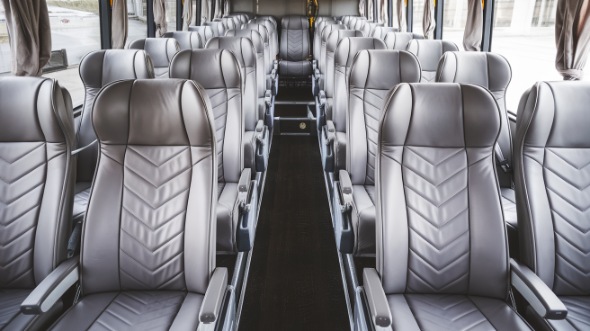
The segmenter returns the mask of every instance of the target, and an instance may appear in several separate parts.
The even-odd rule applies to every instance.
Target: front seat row
[[[213,325],[218,322],[228,282],[228,269],[215,267],[217,180],[218,165],[214,117],[205,91],[193,81],[180,79],[119,81],[104,88],[97,96],[92,115],[99,146],[99,156],[84,226],[81,255],[66,260],[66,237],[69,231],[74,180],[72,149],[75,143],[71,104],[56,82],[50,79],[9,77],[0,80],[0,174],[0,224],[2,228],[0,239],[0,328],[4,330],[47,329],[63,309],[62,296],[79,281],[79,300],[48,329],[55,330],[73,330],[97,327],[116,330],[130,328],[161,330],[194,330],[201,324]],[[15,93],[25,98],[12,98]]]

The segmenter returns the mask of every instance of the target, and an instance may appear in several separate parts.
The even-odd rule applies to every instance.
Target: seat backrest
[[[115,81],[127,79],[142,79],[155,78],[151,60],[145,51],[141,50],[98,50],[90,53],[83,58],[79,66],[80,77],[85,89],[85,97],[76,138],[78,147],[89,146],[96,138],[92,122],[92,114],[96,96],[103,87]],[[80,152],[77,157],[77,169],[76,174],[78,182],[91,182],[94,176],[98,154],[98,146],[94,144]]]
[[[231,51],[236,57],[240,66],[243,92],[242,95],[242,110],[244,121],[246,131],[254,131],[257,123],[260,118],[258,112],[257,95],[258,97],[256,64],[257,60],[257,54],[252,41],[244,37],[215,37],[208,42],[206,49],[225,49]]]
[[[320,53],[322,41],[322,31],[326,25],[330,24],[334,24],[334,22],[326,20],[322,20],[323,21],[319,22],[316,21],[314,29],[313,46],[313,59],[319,61],[320,57]]]
[[[345,30],[345,26],[341,24],[334,23],[330,23],[325,25],[320,33],[320,56],[318,64],[321,73],[324,74],[326,73],[327,65],[327,55],[326,57],[327,49],[327,45],[328,39],[332,32],[338,30]]]
[[[335,127],[338,132],[345,132],[346,128],[346,115],[348,107],[348,77],[352,63],[357,53],[362,50],[369,49],[385,49],[385,44],[380,40],[375,38],[357,37],[349,37],[341,40],[338,44],[334,53],[334,87],[333,102],[331,114],[327,113],[327,117],[333,121]]]
[[[71,226],[74,177],[73,160],[71,153],[75,145],[74,128],[71,104],[67,91],[63,91],[55,80],[35,77],[9,77],[0,78],[0,289],[32,289],[40,282],[62,261],[66,258],[66,245]]]
[[[253,23],[249,23],[242,25],[241,30],[252,30],[257,31],[260,35],[262,39],[264,46],[264,53],[265,73],[270,74],[273,68],[273,62],[272,64],[273,57],[271,56],[270,41],[270,36],[267,28],[263,24]]]
[[[172,38],[176,40],[179,44],[180,50],[193,49],[199,49],[204,47],[204,44],[199,34],[195,32],[185,31],[172,31],[164,34],[163,37],[166,38]]]
[[[372,37],[377,38],[383,40],[385,40],[386,36],[389,32],[397,32],[398,30],[397,28],[389,27],[378,26],[374,29]],[[405,48],[401,50],[405,50]],[[387,47],[387,42],[386,45]]]
[[[446,52],[440,60],[436,76],[436,82],[449,82],[465,84],[474,84],[484,87],[490,91],[496,100],[501,112],[501,129],[497,144],[506,160],[512,164],[512,140],[511,133],[506,106],[506,92],[512,76],[510,66],[507,60],[502,56],[498,54],[482,52]],[[512,176],[502,171],[501,166],[497,166],[498,172],[498,176],[501,187],[512,187]]]
[[[204,294],[215,265],[217,166],[213,115],[206,93],[193,81],[169,79],[165,80],[127,80],[114,83],[102,89],[96,99],[93,121],[100,146],[100,155],[84,224],[81,254],[81,284],[83,294],[125,290],[175,290]]]
[[[310,54],[309,23],[305,17],[301,16],[284,16],[281,22],[281,29],[280,48],[279,55],[282,60],[297,62],[306,60]]]
[[[267,29],[269,34],[269,41],[271,53],[271,60],[275,60],[279,52],[278,31],[276,21],[269,19],[272,17],[260,17],[250,21],[249,23],[253,23],[260,24],[264,25]]]
[[[204,25],[202,26],[189,26],[189,31],[197,32],[200,36],[202,41],[206,45],[209,40],[214,37],[214,33],[211,27],[211,26]]]
[[[130,49],[137,49],[144,50],[150,57],[152,64],[155,78],[168,78],[169,65],[173,57],[180,49],[179,43],[174,38],[147,38],[136,40],[130,43],[128,47]]]
[[[236,21],[231,17],[225,17],[221,19],[221,23],[222,22],[224,26],[226,31],[229,30],[235,30],[238,26],[236,25]]]
[[[275,28],[275,31],[278,27],[278,23],[276,19],[272,16],[268,15],[263,15],[259,16],[256,16],[255,21],[263,20],[271,22]]]
[[[348,29],[353,29],[356,24],[356,22],[358,18],[358,16],[351,16],[346,25]]]
[[[182,51],[172,60],[170,72],[171,78],[188,79],[196,81],[205,91],[210,100],[215,121],[215,127],[218,167],[218,182],[223,183],[228,182],[237,183],[244,167],[242,141],[244,133],[242,110],[242,88],[240,68],[238,61],[231,51],[221,49],[206,49],[204,50]]]
[[[326,45],[326,51],[325,60],[326,64],[325,77],[325,85],[324,85],[326,97],[332,99],[334,95],[334,76],[335,72],[334,55],[337,46],[340,41],[346,38],[353,37],[362,37],[362,33],[360,31],[352,30],[334,30],[330,35],[327,40]]]
[[[352,64],[348,81],[349,97],[348,111],[346,115],[347,148],[346,155],[346,168],[354,185],[375,185],[375,157],[377,153],[378,129],[386,97],[390,90],[400,83],[416,83],[420,81],[420,66],[414,55],[406,51],[380,50],[361,50],[355,57]]]
[[[506,300],[509,292],[509,274],[507,238],[494,166],[493,150],[500,127],[499,109],[492,95],[482,87],[448,83],[426,84],[404,84],[399,85],[388,96],[379,130],[376,175],[377,268],[381,276],[385,293],[446,294],[470,295]]]
[[[363,31],[364,28],[367,23],[368,23],[366,18],[362,17],[358,17],[355,21],[355,25],[350,28],[352,29],[360,31]]]
[[[590,101],[590,84],[586,82],[565,81],[567,82],[538,82],[524,94],[519,104],[515,142],[515,182],[521,253],[521,259],[558,295],[590,295],[590,256],[589,252],[590,234],[589,200],[588,196],[590,173],[590,149],[588,105]]]
[[[212,30],[213,36],[213,37],[217,37],[224,36],[227,30],[225,24],[221,21],[213,21],[211,22],[207,22],[203,24],[206,26],[210,26]]]
[[[406,50],[410,41],[414,39],[425,39],[422,35],[410,32],[387,32],[383,39],[388,49],[397,50]]]
[[[415,55],[418,59],[420,63],[422,71],[422,82],[434,82],[436,78],[436,72],[439,61],[445,52],[454,51],[458,51],[458,47],[452,42],[444,40],[411,39],[407,45],[406,49]]]
[[[363,28],[362,32],[364,37],[372,37],[376,27],[377,27],[377,23],[371,22],[367,22],[363,27]]]

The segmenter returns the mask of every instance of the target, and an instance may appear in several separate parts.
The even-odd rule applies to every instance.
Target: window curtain
[[[583,78],[583,70],[587,60],[590,41],[590,27],[587,23],[590,14],[588,0],[559,0],[557,6],[555,29],[557,51],[556,62],[556,68],[565,80],[579,80]]]
[[[229,0],[225,0],[224,3],[223,17],[231,14],[231,8],[230,2]]]
[[[406,10],[407,4],[406,0],[396,0],[397,14],[397,18],[400,32],[406,32],[407,30],[407,21]]]
[[[423,26],[423,30],[424,38],[429,39],[433,39],[433,32],[436,26],[436,22],[434,16],[434,7],[433,0],[425,0],[424,5]]]
[[[48,63],[51,53],[51,32],[47,5],[45,0],[2,0],[5,9],[6,21],[11,49],[12,57],[12,72],[18,76],[40,76],[42,73],[42,68]]]
[[[374,21],[374,1],[376,0],[368,0],[367,5],[367,17],[368,21]]]
[[[191,23],[193,15],[193,11],[192,0],[184,0],[182,1],[183,7],[183,16],[182,14],[183,21],[182,30],[184,31],[188,31],[188,29]]]
[[[212,12],[213,0],[201,0],[201,18],[200,25],[204,25],[203,24],[212,20]]]
[[[383,26],[388,26],[389,22],[388,11],[389,13],[388,1],[386,0],[379,0],[379,6],[378,11],[379,15],[378,19],[378,23],[383,23]]]
[[[463,39],[463,46],[466,51],[481,51],[481,47],[483,28],[483,16],[484,0],[468,0],[468,6],[467,19]]]
[[[222,0],[215,0],[214,18],[222,18],[223,16],[223,9]]]
[[[156,37],[162,37],[167,31],[166,11],[165,6],[165,0],[153,0],[154,23],[156,24],[156,29],[155,33]]]
[[[359,0],[359,15],[365,17],[367,17],[366,8],[366,0]]]
[[[127,0],[111,0],[111,11],[112,15],[111,28],[112,33],[111,36],[111,45],[113,49],[123,49],[125,45],[128,35],[128,21]]]

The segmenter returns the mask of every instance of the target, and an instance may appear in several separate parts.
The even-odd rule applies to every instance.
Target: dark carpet
[[[257,233],[240,325],[240,331],[259,330],[350,330],[348,317],[332,227],[316,137],[310,136],[274,136],[265,190],[260,212]]]

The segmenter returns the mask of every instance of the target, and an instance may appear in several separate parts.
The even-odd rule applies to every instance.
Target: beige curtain
[[[467,19],[463,39],[463,46],[466,51],[480,51],[481,47],[483,28],[483,12],[484,0],[468,0],[468,6]]]
[[[436,26],[436,22],[434,16],[434,7],[433,0],[425,0],[424,4],[423,27],[423,34],[426,39],[433,39],[433,32]]]
[[[557,50],[556,63],[556,68],[565,80],[578,80],[583,78],[583,70],[587,60],[590,41],[590,27],[587,23],[590,14],[588,0],[558,0],[555,29]]]
[[[224,6],[223,15],[224,16],[231,14],[231,8],[230,2],[229,0],[225,0],[224,2]]]
[[[125,45],[128,35],[128,23],[127,0],[113,0],[111,10],[112,15],[111,28],[112,33],[111,38],[111,45],[113,49],[123,49]]]
[[[212,16],[212,8],[213,0],[201,0],[201,18],[200,25],[202,25],[207,22],[211,21],[212,19],[211,14]]]
[[[156,24],[156,31],[155,33],[156,37],[162,37],[167,31],[166,11],[165,4],[165,0],[153,0],[154,23]]]
[[[182,30],[184,31],[188,31],[188,27],[190,26],[192,20],[193,14],[192,1],[190,0],[183,0],[182,5],[183,3],[183,21]]]
[[[368,0],[367,7],[367,17],[368,21],[374,21],[374,1],[376,0]]]
[[[12,71],[15,75],[22,76],[40,76],[42,73],[42,68],[48,63],[51,53],[51,33],[47,5],[45,0],[2,0],[5,10],[7,28],[11,47],[12,63]]]
[[[215,0],[215,7],[214,18],[222,18],[223,16],[223,9],[222,0]]]
[[[407,5],[406,0],[396,0],[397,18],[400,32],[404,32],[407,31],[407,22],[406,9]]]
[[[359,0],[359,15],[362,16],[367,17],[366,8],[366,0]]]
[[[383,26],[388,26],[389,22],[388,19],[388,14],[389,10],[388,5],[389,1],[385,0],[379,0],[379,12],[378,10],[379,15],[378,19],[378,23],[382,23],[385,25]]]

